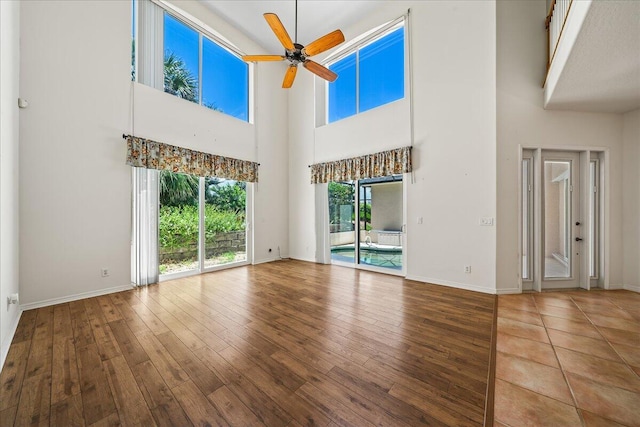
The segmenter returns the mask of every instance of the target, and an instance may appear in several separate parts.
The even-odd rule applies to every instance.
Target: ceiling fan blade
[[[293,84],[297,71],[297,66],[295,65],[290,65],[288,68],[283,81],[282,88],[291,88]]]
[[[265,13],[263,16],[283,46],[288,50],[294,50],[295,48],[293,43],[284,26],[276,14],[272,13]]]
[[[285,59],[285,57],[280,55],[244,55],[246,56],[242,56],[242,60],[246,62],[265,61],[280,61]]]
[[[304,50],[305,55],[309,56],[313,56],[323,52],[336,46],[345,41],[343,33],[339,30],[336,30],[323,36],[307,45]]]
[[[330,82],[332,82],[336,80],[338,76],[337,74],[325,67],[311,60],[306,60],[303,64],[305,68],[322,78]]]

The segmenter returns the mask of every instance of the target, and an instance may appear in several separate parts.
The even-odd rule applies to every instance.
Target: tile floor
[[[640,426],[640,294],[628,291],[593,291],[531,293],[519,295],[503,295],[498,298],[498,317],[495,400],[495,426]]]

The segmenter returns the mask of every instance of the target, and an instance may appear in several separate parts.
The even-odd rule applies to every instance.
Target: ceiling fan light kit
[[[286,29],[276,14],[272,13],[265,13],[263,16],[274,33],[285,49],[285,55],[246,55],[241,58],[247,62],[270,61],[279,61],[288,60],[290,64],[285,74],[282,86],[284,88],[290,88],[293,84],[297,71],[297,67],[300,63],[309,71],[326,80],[332,82],[336,80],[338,75],[322,65],[307,58],[326,51],[344,42],[344,35],[340,30],[336,30],[321,37],[307,45],[306,47],[301,44],[297,43],[297,0],[296,1],[296,42],[292,41]]]

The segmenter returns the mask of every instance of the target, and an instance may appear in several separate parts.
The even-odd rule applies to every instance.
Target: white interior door
[[[541,209],[540,248],[541,290],[557,289],[578,288],[581,282],[581,263],[588,260],[582,260],[587,254],[582,255],[583,247],[583,233],[587,232],[580,217],[580,191],[579,187],[580,179],[580,155],[576,152],[542,151],[540,170],[541,196]]]

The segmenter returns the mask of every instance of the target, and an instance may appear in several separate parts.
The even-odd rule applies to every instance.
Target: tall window
[[[229,43],[214,35],[212,31],[194,23],[186,15],[182,16],[175,10],[165,10],[156,4],[149,1],[139,1],[140,6],[155,12],[135,14],[141,20],[147,20],[139,24],[143,30],[138,34],[147,39],[147,49],[140,52],[143,56],[139,61],[149,63],[148,68],[162,67],[163,75],[162,86],[165,92],[245,121],[250,121],[249,104],[250,88],[249,65],[240,59],[240,55]],[[149,81],[140,81],[159,88],[161,86]],[[163,40],[160,45],[152,40]]]
[[[327,122],[330,123],[403,98],[405,84],[405,28],[403,20],[382,33],[353,48],[350,53],[335,62],[329,64],[329,68],[340,76],[335,82],[329,83],[327,92],[328,102]]]

